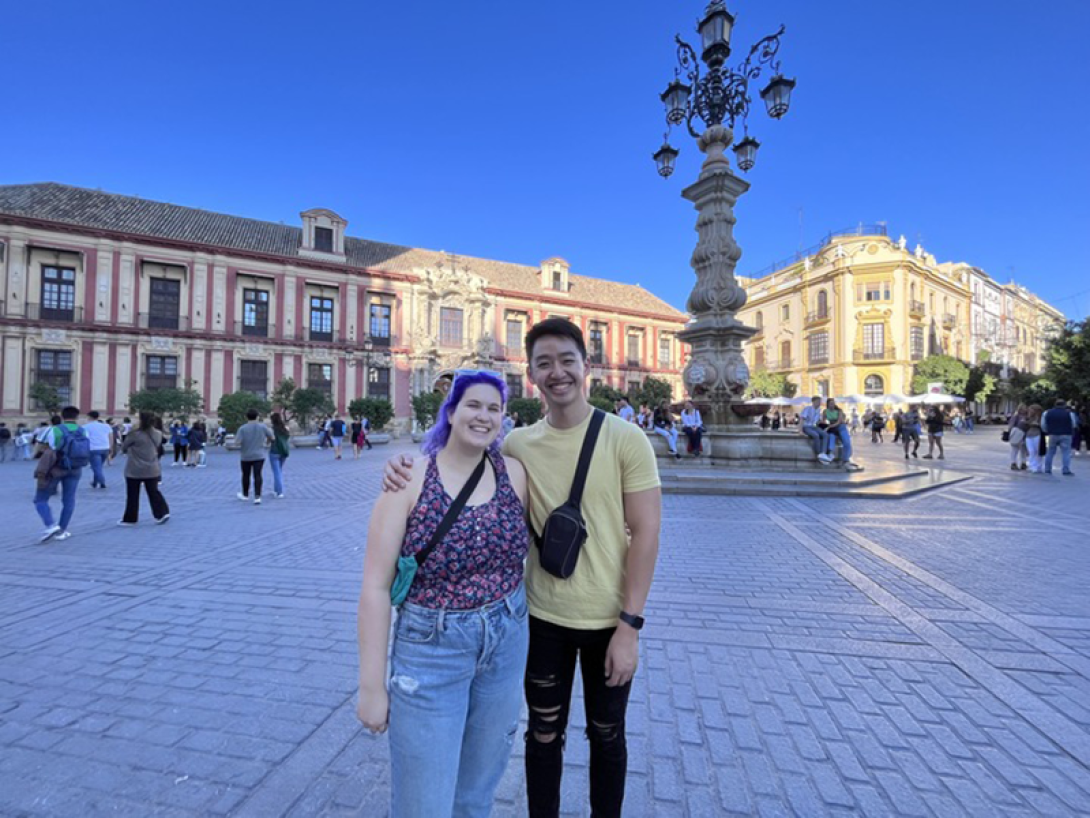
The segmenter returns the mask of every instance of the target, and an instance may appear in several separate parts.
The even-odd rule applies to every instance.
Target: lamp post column
[[[742,251],[732,236],[735,219],[733,208],[739,197],[749,189],[750,184],[732,173],[724,151],[730,146],[733,135],[730,128],[714,124],[702,134],[697,144],[706,155],[698,181],[682,191],[683,197],[692,202],[698,213],[696,224],[698,239],[691,261],[697,280],[688,300],[688,309],[694,320],[678,336],[692,347],[690,360],[683,373],[685,386],[693,400],[702,407],[709,431],[726,431],[728,427],[752,427],[748,420],[731,411],[731,403],[740,402],[749,381],[749,371],[743,356],[743,343],[756,333],[756,329],[744,325],[735,317],[746,301],[746,294],[733,275]]]

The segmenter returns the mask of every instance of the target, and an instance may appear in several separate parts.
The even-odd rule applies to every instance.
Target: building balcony
[[[950,314],[945,314],[942,319],[942,324],[945,329],[954,329],[957,325],[957,316]]]
[[[925,306],[924,302],[913,300],[909,301],[909,315],[916,317],[923,317],[925,314]]]
[[[307,341],[314,342],[318,342],[331,343],[337,341],[337,333],[333,330],[322,330],[311,327],[307,329],[306,337]]]
[[[72,323],[81,323],[83,319],[83,308],[79,306],[74,306],[66,308],[60,308],[27,302],[24,307],[24,314],[20,316],[13,314],[7,317],[22,317],[26,319],[45,322]]]
[[[599,350],[591,349],[588,355],[588,363],[592,365],[604,366],[609,364],[609,358],[603,351]]]
[[[189,320],[188,316],[173,315],[157,313],[140,313],[138,317],[137,326],[143,329],[177,331],[187,331],[189,327]]]
[[[826,352],[825,354],[815,355],[810,355],[807,360],[808,365],[815,366],[827,365],[830,360],[829,356]]]
[[[894,361],[896,356],[894,347],[887,347],[879,350],[869,349],[854,349],[853,359],[855,363],[866,363],[887,362]]]
[[[246,337],[265,338],[273,338],[276,336],[275,325],[270,323],[258,324],[247,324],[244,322],[235,322],[235,335]]]
[[[385,335],[370,335],[364,338],[364,345],[369,344],[375,348],[387,348],[398,345],[398,336],[389,333]]]
[[[645,367],[643,363],[639,358],[627,357],[626,360],[626,366],[630,368],[640,368]]]
[[[829,310],[818,310],[818,311],[807,312],[805,322],[807,326],[819,324],[829,320],[831,318],[831,314]]]
[[[500,355],[507,360],[525,360],[525,350],[523,346],[519,345],[501,345],[500,350]]]
[[[770,371],[788,370],[793,368],[794,363],[792,358],[782,358],[777,360],[770,360],[765,363],[765,368]]]

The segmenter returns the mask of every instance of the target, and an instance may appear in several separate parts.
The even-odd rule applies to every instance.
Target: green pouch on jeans
[[[396,574],[391,586],[390,593],[391,602],[394,607],[400,606],[407,597],[419,565],[415,556],[401,556],[398,560]]]

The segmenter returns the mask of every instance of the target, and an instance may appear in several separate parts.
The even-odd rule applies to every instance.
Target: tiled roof
[[[55,183],[0,186],[0,213],[83,227],[297,259],[302,236],[302,228]],[[571,297],[581,302],[660,315],[664,318],[685,321],[687,316],[641,287],[573,274],[569,276]],[[347,262],[352,267],[411,274],[426,268],[434,268],[449,257],[437,251],[393,245],[346,236],[345,243]],[[493,287],[539,297],[549,292],[541,287],[539,268],[529,266],[459,255],[457,262],[488,281]]]

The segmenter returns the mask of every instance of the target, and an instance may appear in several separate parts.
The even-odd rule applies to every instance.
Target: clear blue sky
[[[290,224],[308,207],[330,207],[348,218],[353,236],[531,264],[556,254],[569,259],[575,272],[642,284],[681,308],[690,289],[694,212],[678,191],[695,177],[699,153],[691,139],[675,131],[674,144],[683,149],[674,178],[660,180],[650,158],[665,131],[658,95],[673,73],[675,32],[694,40],[702,0],[551,0],[545,3],[418,2],[180,2],[50,0],[6,4],[0,46],[6,68],[0,148],[0,183],[58,181]],[[944,260],[972,262],[1003,282],[1013,277],[1076,319],[1090,313],[1090,265],[1083,241],[1090,226],[1090,66],[1084,41],[1090,28],[1089,0],[1055,0],[1035,6],[1012,0],[920,0],[911,3],[864,0],[730,0],[736,17],[733,64],[757,39],[785,23],[784,71],[799,80],[791,113],[778,123],[757,112],[749,129],[764,144],[737,210],[742,273],[752,272],[817,241],[829,230],[878,221]]]

